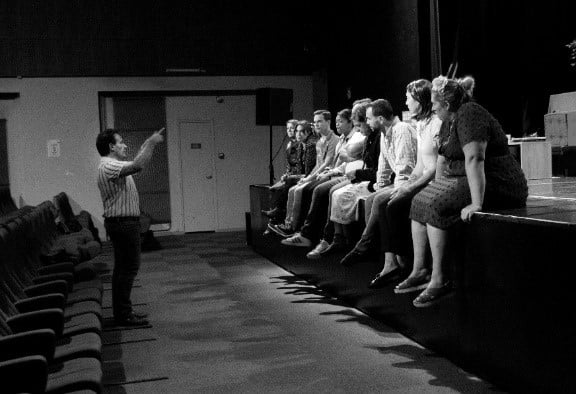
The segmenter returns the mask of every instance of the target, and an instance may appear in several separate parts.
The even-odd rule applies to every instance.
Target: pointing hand
[[[164,139],[163,132],[165,131],[165,127],[162,127],[161,129],[153,133],[153,134],[151,137],[152,141],[156,143],[159,143],[164,141]]]

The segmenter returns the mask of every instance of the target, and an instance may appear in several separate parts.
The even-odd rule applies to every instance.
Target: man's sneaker
[[[330,245],[327,241],[323,240],[321,240],[319,244],[311,251],[305,256],[309,259],[319,259],[324,252],[328,249]]]
[[[282,224],[275,225],[271,223],[269,223],[267,227],[269,230],[275,233],[284,238],[286,238],[290,237],[294,235],[294,231],[289,227]]]
[[[312,245],[312,242],[308,239],[304,237],[299,233],[297,233],[297,234],[289,238],[283,240],[280,242],[284,245],[290,246],[309,247]]]

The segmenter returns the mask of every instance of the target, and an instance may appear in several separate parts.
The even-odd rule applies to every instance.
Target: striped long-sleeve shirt
[[[384,130],[380,140],[381,145],[375,189],[379,189],[391,184],[391,177],[393,172],[395,174],[394,185],[395,188],[401,185],[407,181],[416,164],[417,152],[417,143],[416,132],[409,124],[402,122],[396,117],[393,121],[392,125]]]
[[[136,217],[140,215],[139,198],[135,183],[131,175],[120,177],[121,169],[131,162],[125,161],[121,161],[108,157],[102,157],[98,169],[98,177],[97,182],[103,202],[104,210],[104,218],[121,217]]]

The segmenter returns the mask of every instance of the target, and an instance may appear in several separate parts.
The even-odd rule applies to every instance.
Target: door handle
[[[206,175],[206,179],[211,179],[214,177],[212,175],[208,175],[207,177]]]

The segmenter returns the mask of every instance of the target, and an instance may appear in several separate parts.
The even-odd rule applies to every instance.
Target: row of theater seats
[[[34,207],[26,207],[0,214],[0,393],[98,393],[102,391],[101,339],[102,327],[102,284],[95,267],[90,259],[99,254],[101,248],[99,239],[95,238],[89,226],[66,231],[61,227],[62,219],[56,216],[58,209],[50,200]]]

